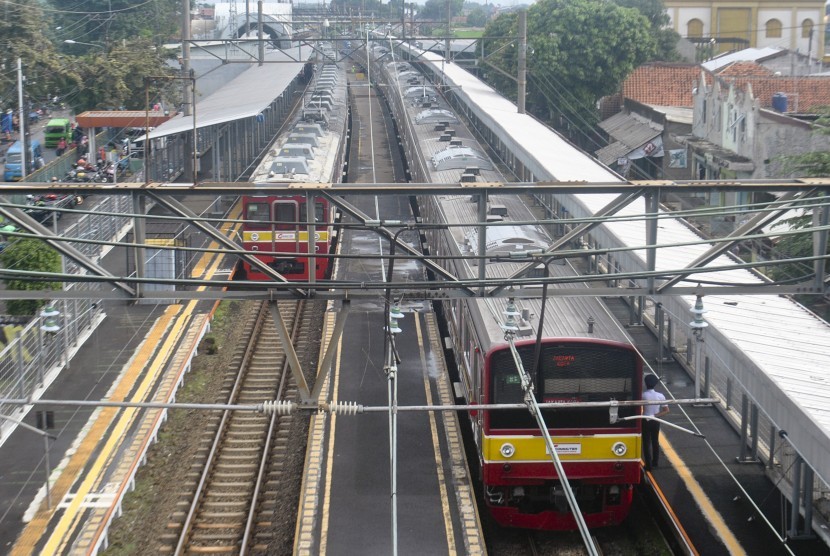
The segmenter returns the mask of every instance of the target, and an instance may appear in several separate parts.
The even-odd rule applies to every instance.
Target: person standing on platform
[[[58,157],[62,156],[65,152],[67,148],[67,143],[65,139],[62,136],[57,144],[56,151],[56,156]]]
[[[659,446],[660,422],[652,419],[644,419],[642,431],[643,451],[643,457],[645,468],[648,472],[659,465]],[[665,401],[666,399],[664,395],[654,389],[659,382],[659,378],[655,374],[650,374],[645,377],[646,390],[643,393],[642,398],[646,401]],[[668,405],[644,405],[643,416],[660,418],[669,413],[669,409]]]

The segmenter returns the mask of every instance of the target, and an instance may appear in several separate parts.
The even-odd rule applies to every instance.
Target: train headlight
[[[625,455],[627,451],[627,445],[622,442],[616,442],[612,447],[612,451],[616,456],[621,457]]]
[[[508,443],[504,443],[500,448],[500,452],[503,457],[508,458],[512,457],[515,453],[515,448],[512,444]]]

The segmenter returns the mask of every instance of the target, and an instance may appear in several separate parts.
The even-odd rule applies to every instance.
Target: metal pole
[[[790,525],[788,532],[788,536],[792,538],[798,537],[798,531],[799,509],[801,501],[801,476],[802,458],[798,456],[793,466],[793,472],[791,502]]]
[[[18,58],[17,63],[18,85],[19,115],[19,125],[21,149],[21,181],[25,180],[27,173],[27,161],[28,155],[27,151],[28,143],[26,140],[25,125],[28,114],[26,113],[24,100],[23,87],[22,60]]]
[[[45,362],[44,349],[43,332],[40,325],[43,321],[43,317],[38,317],[37,335],[38,337],[38,377],[40,385],[44,383],[46,360]]]
[[[451,10],[452,0],[447,0],[447,26],[445,42],[445,54],[444,58],[446,62],[451,62]],[[442,81],[443,84],[443,78]]]
[[[749,400],[747,395],[744,393],[742,394],[741,415],[740,449],[738,461],[742,463],[747,461],[747,447],[749,414]]]
[[[26,397],[25,380],[25,362],[23,354],[23,335],[19,332],[17,335],[17,343],[18,375],[18,389],[20,397],[22,398]]]
[[[145,185],[148,185],[150,181],[151,161],[149,133],[150,126],[149,109],[150,108],[149,101],[149,87],[150,79],[146,76],[144,79],[145,95],[145,132],[144,155],[144,163],[145,167],[144,172],[144,181]]]
[[[519,39],[518,62],[518,74],[517,81],[518,85],[517,96],[517,108],[519,114],[525,114],[526,80],[527,70],[526,72],[527,40],[527,11],[522,9],[519,13]]]
[[[49,435],[44,433],[45,467],[45,482],[46,492],[47,510],[51,510],[50,478],[51,470],[50,471],[49,444]]]
[[[263,25],[263,0],[258,0],[258,19],[257,23],[258,39],[258,53],[259,63],[258,65],[262,66],[264,62],[264,54],[265,48],[264,48]]]
[[[140,192],[133,192],[133,214],[135,215],[133,219],[134,240],[137,246],[144,245],[146,240],[145,229],[145,221],[143,217],[145,213],[145,198]],[[141,247],[134,247],[134,260],[136,277],[145,277],[145,250]],[[143,286],[139,281],[135,285],[136,299],[143,297]]]
[[[193,183],[195,187],[198,180],[197,166],[198,146],[195,97],[196,91],[196,81],[193,70],[191,68],[188,78],[192,84],[191,88],[192,100],[193,131],[193,143],[192,145],[193,149],[192,154],[193,152]]]

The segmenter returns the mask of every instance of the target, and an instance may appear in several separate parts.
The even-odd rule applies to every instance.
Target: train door
[[[302,243],[304,247],[304,252],[311,252],[324,255],[328,253],[328,243],[329,239],[328,228],[330,217],[327,210],[329,210],[327,201],[322,198],[316,197],[313,199],[314,205],[314,212],[313,216],[314,222],[313,232],[311,238],[307,237]],[[315,259],[315,279],[324,279],[326,272],[328,263],[328,259],[324,258]],[[299,207],[300,221],[306,223],[300,229],[307,231],[309,230],[308,222],[307,205],[305,202],[300,202]],[[306,264],[310,267],[311,263],[310,259],[306,259]]]
[[[277,251],[295,253],[299,253],[299,227],[297,223],[299,222],[299,206],[296,200],[292,199],[280,199],[273,202],[273,208],[272,251]]]

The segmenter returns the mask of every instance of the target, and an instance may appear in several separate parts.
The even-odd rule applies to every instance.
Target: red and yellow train
[[[312,276],[318,280],[327,277],[330,271],[330,259],[324,256],[331,253],[336,238],[333,226],[336,211],[327,198],[304,193],[279,195],[256,193],[257,186],[284,183],[335,183],[341,181],[346,163],[350,122],[345,71],[334,61],[334,56],[325,56],[326,62],[319,65],[287,130],[276,139],[251,177],[252,193],[243,197],[242,249],[256,253],[257,259],[290,281],[308,281]],[[236,278],[250,280],[273,280],[262,269],[243,259]],[[306,209],[310,198],[314,205],[312,215]],[[323,51],[332,46],[323,44]],[[320,257],[310,257],[310,252]]]
[[[314,197],[314,228],[307,224],[307,199],[305,195],[287,196],[257,196],[243,196],[243,217],[245,221],[242,232],[243,250],[256,252],[259,260],[289,280],[298,281],[307,281],[311,275],[309,269],[312,259],[308,255],[310,246],[317,255],[328,255],[332,246],[334,210],[327,199],[322,197]],[[314,258],[314,278],[320,280],[328,276],[330,259],[324,256]],[[243,260],[242,267],[248,280],[269,280],[272,279],[259,268]],[[312,228],[314,236],[309,244],[309,232]]]

